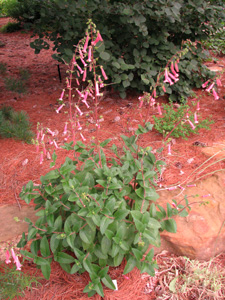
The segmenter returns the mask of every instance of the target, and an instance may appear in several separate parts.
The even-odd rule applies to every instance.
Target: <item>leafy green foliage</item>
[[[31,47],[35,49],[35,53],[39,53],[43,49],[49,49],[50,45],[49,40],[54,43],[53,49],[57,51],[58,55],[54,55],[54,58],[70,61],[75,50],[75,46],[84,34],[86,27],[86,22],[90,17],[100,31],[105,42],[103,47],[99,49],[100,53],[99,63],[103,66],[110,80],[120,92],[121,96],[125,97],[125,91],[129,88],[141,91],[149,91],[149,87],[154,85],[158,73],[172,55],[180,50],[185,40],[189,40],[193,42],[204,40],[213,32],[220,27],[220,19],[224,20],[224,12],[220,1],[209,2],[204,0],[178,0],[174,1],[170,0],[138,1],[131,0],[127,1],[114,1],[102,0],[100,6],[98,0],[79,1],[67,0],[51,0],[47,1],[38,1],[38,17],[36,7],[32,12],[20,14],[16,19],[26,21],[28,14],[33,23],[28,22],[39,37],[31,43]],[[201,87],[201,77],[206,78],[212,76],[208,69],[202,66],[202,60],[206,58],[202,50],[202,44],[191,45],[192,50],[180,61],[180,79],[177,85],[170,87],[167,92],[177,100],[179,95],[188,96],[192,87]],[[22,8],[23,2],[29,3],[32,8],[35,0],[17,1]]]
[[[224,55],[225,53],[225,37],[224,24],[220,24],[222,25],[222,28],[219,29],[215,32],[217,33],[212,34],[203,44],[206,49],[208,49],[212,50],[213,53],[217,55]]]
[[[28,117],[26,113],[22,111],[17,112],[15,111],[10,107],[3,107],[0,111],[0,136],[3,138],[12,138],[16,139],[23,140],[28,143],[30,143],[33,136],[33,132],[31,130],[31,125],[29,121]]]
[[[70,274],[88,272],[90,276],[90,281],[83,291],[92,297],[96,292],[103,297],[103,291],[102,284],[112,289],[116,288],[108,274],[109,266],[117,267],[125,258],[127,262],[123,274],[129,273],[135,266],[142,272],[146,272],[153,276],[157,265],[153,258],[153,248],[146,257],[144,255],[151,244],[160,247],[160,230],[167,230],[171,232],[176,232],[175,221],[171,218],[180,212],[173,208],[168,204],[166,210],[155,203],[159,196],[155,190],[157,178],[161,171],[161,167],[166,163],[162,161],[157,161],[150,147],[144,148],[138,146],[137,141],[140,134],[147,133],[153,126],[147,123],[145,127],[140,126],[135,135],[129,137],[122,136],[124,146],[122,152],[114,144],[111,148],[111,158],[105,156],[104,149],[110,140],[102,142],[98,152],[93,151],[95,146],[87,147],[81,142],[65,144],[64,149],[77,151],[79,158],[72,160],[67,157],[64,164],[59,168],[51,171],[40,178],[41,182],[40,186],[34,186],[31,180],[23,189],[20,196],[28,205],[33,198],[39,219],[34,223],[28,219],[29,227],[28,236],[24,235],[17,246],[23,247],[31,240],[31,253],[21,250],[22,255],[40,266],[44,276],[48,279],[51,271],[50,263],[53,259],[58,262],[63,269]]]
[[[28,289],[32,289],[32,284],[38,285],[39,284],[38,279],[40,279],[34,276],[30,276],[20,271],[17,271],[15,266],[11,268],[0,262],[0,299],[5,299],[10,300],[14,299],[19,296],[23,297],[24,295],[24,291]]]
[[[207,126],[213,123],[213,120],[203,119],[200,117],[196,118],[198,123],[195,123],[194,114],[190,109],[190,106],[186,104],[182,104],[178,105],[178,108],[175,108],[173,103],[168,104],[163,104],[164,113],[162,117],[153,116],[154,122],[154,128],[159,132],[165,137],[169,134],[173,137],[177,138],[181,137],[185,139],[192,134],[197,134],[201,128],[208,129],[208,131],[211,127]],[[189,119],[194,126],[193,128],[188,120]]]

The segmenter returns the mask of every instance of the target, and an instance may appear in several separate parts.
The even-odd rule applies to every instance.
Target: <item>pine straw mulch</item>
[[[151,300],[155,299],[160,300],[219,300],[225,299],[225,254],[221,254],[213,258],[209,261],[202,262],[195,260],[191,260],[182,256],[177,256],[166,251],[155,256],[159,268],[156,272],[154,277],[149,276],[147,273],[141,274],[137,268],[125,276],[122,275],[125,263],[118,267],[110,269],[109,273],[112,278],[117,280],[118,286],[118,291],[113,291],[104,287],[104,300]],[[17,298],[20,300],[52,300],[73,300],[77,299],[84,300],[90,299],[97,300],[103,299],[97,294],[90,298],[82,292],[84,288],[89,282],[89,277],[87,272],[81,275],[77,274],[71,275],[62,270],[58,263],[53,262],[51,275],[49,281],[41,278],[40,285],[32,288],[32,290],[26,291],[23,297]],[[42,276],[40,270],[37,270],[34,264],[30,262],[25,262],[23,266],[23,271],[30,275]]]

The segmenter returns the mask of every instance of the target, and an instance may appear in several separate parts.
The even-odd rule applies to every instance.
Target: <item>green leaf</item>
[[[120,220],[125,219],[128,214],[129,214],[129,210],[125,209],[120,209],[116,211],[113,216],[115,217],[115,219],[119,221]]]
[[[96,229],[94,230],[88,225],[87,225],[82,229],[80,230],[79,235],[82,241],[88,244],[91,244],[94,240],[95,235],[96,231]]]
[[[169,220],[165,220],[161,222],[162,229],[172,233],[176,233],[177,229],[177,227],[176,223],[174,219],[167,219]]]
[[[32,253],[35,255],[37,255],[40,248],[40,241],[39,240],[35,240],[33,241],[32,242],[30,248]]]
[[[93,272],[93,268],[91,262],[87,259],[86,258],[83,262],[83,265],[86,271],[90,274]]]
[[[128,260],[123,272],[124,275],[132,271],[133,269],[136,265],[137,261],[135,257],[131,256]]]
[[[71,271],[70,274],[74,274],[82,268],[82,267],[79,261],[77,260],[75,260],[75,262],[72,268],[71,267]]]
[[[46,236],[44,236],[41,240],[40,244],[40,248],[41,254],[43,257],[46,257],[50,256],[51,253],[49,248],[49,244],[48,240]]]
[[[114,220],[107,217],[103,216],[101,220],[100,226],[100,230],[101,234],[104,234],[110,223],[111,224]]]
[[[112,281],[112,280],[108,274],[106,274],[104,278],[101,279],[101,280],[105,286],[111,289],[115,290],[116,288]]]
[[[103,60],[108,61],[110,60],[110,54],[106,52],[102,52],[101,51],[100,56]]]
[[[113,262],[114,260],[114,267],[115,267],[119,266],[122,262],[124,257],[124,253],[123,255],[121,252],[119,253],[115,256]]]
[[[101,249],[103,254],[107,254],[111,247],[111,243],[112,243],[110,239],[108,239],[105,235],[102,239],[101,244]]]
[[[51,236],[50,243],[50,247],[52,252],[55,253],[59,245],[60,241],[57,237],[58,237],[58,234],[54,234]]]
[[[102,142],[100,144],[101,147],[105,147],[111,140],[112,139],[107,139]]]
[[[142,259],[143,255],[141,251],[136,248],[132,248],[132,251],[136,258],[136,259],[140,261]]]
[[[36,238],[36,235],[38,231],[39,230],[35,228],[31,228],[28,233],[27,240],[28,241],[34,238],[35,236]]]
[[[75,258],[68,254],[63,252],[58,252],[54,257],[55,260],[61,264],[61,263],[64,264],[69,264],[74,262],[75,260]]]
[[[49,280],[51,272],[51,267],[49,262],[47,260],[47,263],[43,265],[41,265],[41,270],[45,278],[45,279]]]

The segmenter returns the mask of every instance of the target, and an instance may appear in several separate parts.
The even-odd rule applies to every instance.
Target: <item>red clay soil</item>
[[[68,115],[64,113],[58,114],[54,111],[58,108],[57,100],[60,96],[62,90],[65,86],[66,67],[61,64],[62,84],[59,80],[56,61],[51,58],[52,50],[42,51],[39,55],[35,55],[33,49],[30,48],[30,33],[21,32],[0,34],[0,41],[5,44],[0,50],[0,63],[7,63],[7,76],[17,76],[20,68],[28,69],[31,75],[27,87],[27,93],[23,94],[7,91],[2,78],[0,78],[0,105],[10,106],[17,110],[23,110],[29,115],[33,131],[36,132],[38,122],[54,131],[58,130],[57,141],[60,147],[63,143],[62,133],[65,123],[68,119]],[[162,152],[162,159],[166,162],[167,167],[163,174],[161,185],[166,186],[182,181],[196,168],[200,166],[207,158],[202,152],[202,145],[211,146],[215,143],[225,142],[225,133],[224,129],[225,123],[225,102],[224,98],[225,92],[225,73],[221,77],[222,85],[219,89],[220,100],[215,101],[213,97],[202,90],[195,91],[200,97],[200,113],[204,119],[211,116],[214,121],[210,131],[202,129],[199,134],[191,136],[187,141],[182,139],[175,140],[172,146],[172,155],[168,156],[167,149]],[[21,206],[26,204],[18,198],[23,185],[31,180],[38,184],[40,176],[48,172],[50,161],[46,159],[40,164],[40,153],[36,153],[36,146],[12,139],[0,139],[1,154],[0,159],[0,205],[20,203]],[[101,140],[108,138],[113,138],[113,142],[119,145],[119,138],[121,134],[130,135],[135,130],[145,114],[146,108],[141,111],[137,108],[139,103],[137,94],[130,94],[124,101],[114,91],[106,93],[99,105],[99,114],[103,116],[100,134]],[[82,284],[79,283],[81,276],[77,275],[72,276],[60,271],[54,263],[50,281],[45,283],[33,294],[22,299],[88,299],[80,293],[84,287],[84,281],[88,281],[87,275],[82,275]],[[105,291],[106,295],[104,299],[127,299],[133,297],[133,299],[154,299],[150,295],[146,298],[142,291],[146,280],[137,281],[136,270],[129,274],[130,280],[125,279],[122,275],[122,268],[119,268],[116,277],[119,282],[121,294]],[[153,129],[141,139],[142,146],[151,146],[154,150],[162,147],[162,136]],[[81,118],[82,132],[89,143],[93,135],[93,125],[86,126],[88,120],[85,115],[85,107],[82,107],[85,116]],[[66,150],[60,149],[56,151],[58,155],[57,166],[64,162],[65,158],[68,154]],[[221,162],[210,168],[207,172],[220,169],[225,167],[225,163]],[[157,115],[157,108],[150,110],[149,120],[153,122],[152,115]],[[220,57],[217,66],[225,67],[225,59]],[[3,17],[0,21],[0,25],[6,24],[9,20]],[[156,99],[161,103],[165,103],[166,99]],[[101,299],[97,295],[91,299]],[[187,162],[193,157],[193,163]],[[30,270],[34,267],[26,265]],[[139,283],[143,287],[138,287]]]

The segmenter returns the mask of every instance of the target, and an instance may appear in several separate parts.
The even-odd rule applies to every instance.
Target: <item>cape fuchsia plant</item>
[[[78,43],[75,54],[69,66],[69,75],[66,81],[66,89],[62,91],[58,111],[65,110],[63,104],[68,91],[69,111],[69,122],[64,125],[64,133],[67,134],[69,124],[72,132],[72,141],[64,144],[63,148],[69,151],[74,151],[75,155],[73,160],[68,157],[60,167],[52,170],[40,178],[41,183],[35,186],[31,180],[23,189],[20,196],[28,205],[32,199],[35,205],[35,210],[39,209],[36,215],[40,218],[34,223],[28,218],[24,219],[29,224],[28,235],[23,234],[17,247],[23,247],[31,240],[30,252],[26,250],[21,250],[21,254],[27,259],[32,261],[40,267],[45,278],[49,279],[51,271],[51,260],[58,262],[63,269],[70,274],[88,272],[91,280],[84,290],[91,298],[96,292],[104,298],[102,283],[109,288],[116,289],[109,274],[109,266],[117,268],[125,258],[126,264],[123,274],[129,273],[134,267],[153,276],[158,264],[153,260],[154,252],[150,245],[160,246],[160,232],[164,230],[171,232],[176,232],[176,225],[173,215],[187,216],[188,203],[185,199],[185,205],[180,204],[174,209],[168,202],[166,209],[155,203],[159,196],[156,192],[157,180],[164,162],[156,159],[151,147],[144,148],[138,145],[138,140],[141,135],[151,130],[153,126],[147,121],[144,127],[140,125],[133,136],[121,136],[124,146],[122,150],[117,149],[116,144],[106,151],[111,155],[106,156],[104,148],[110,143],[110,139],[100,142],[98,137],[100,127],[98,113],[98,103],[101,89],[104,85],[103,80],[108,80],[102,66],[98,66],[94,53],[95,48],[103,42],[100,33],[96,31],[94,24],[89,20],[85,38]],[[81,103],[89,108],[93,101],[95,106],[96,143],[87,146],[82,142],[78,140],[77,136],[82,138],[81,127],[79,118],[83,113]],[[47,134],[51,136],[51,141],[56,147],[55,132],[49,128],[45,130],[39,128],[36,140],[43,142]],[[78,101],[74,102],[72,81],[74,76],[78,86],[75,90]],[[84,88],[80,88],[82,81],[86,81],[88,72],[94,73],[91,79]],[[175,62],[175,68],[172,76],[176,77],[178,70],[177,62]],[[52,158],[54,166],[57,157],[54,151]],[[175,81],[168,72],[170,79]],[[97,75],[97,69],[102,73]]]

